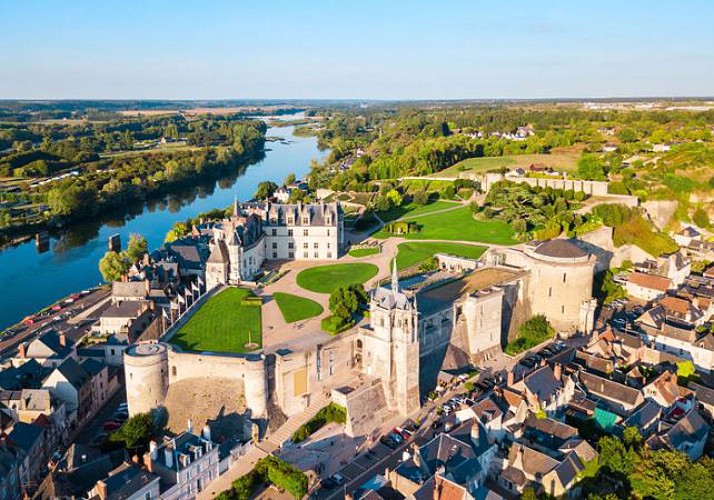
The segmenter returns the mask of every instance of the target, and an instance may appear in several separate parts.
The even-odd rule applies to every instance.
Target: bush
[[[308,490],[308,478],[303,472],[277,457],[270,455],[259,460],[252,471],[234,481],[230,489],[219,494],[216,498],[223,500],[248,500],[253,496],[255,491],[261,484],[270,483],[290,493],[294,498],[299,499],[306,495]]]
[[[331,334],[335,335],[344,331],[350,328],[354,325],[354,321],[350,318],[347,319],[342,317],[331,315],[321,320],[321,328],[325,331]]]
[[[505,351],[508,354],[513,355],[531,348],[551,338],[555,335],[555,331],[544,315],[540,314],[531,318],[519,327],[519,334],[517,339],[507,345]]]
[[[296,430],[290,439],[295,443],[299,443],[303,441],[312,434],[327,424],[332,422],[341,424],[345,424],[347,420],[347,413],[345,408],[332,402],[323,408],[311,419]]]

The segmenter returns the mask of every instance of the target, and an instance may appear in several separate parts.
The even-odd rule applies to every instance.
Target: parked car
[[[392,435],[387,435],[380,438],[380,442],[386,446],[391,449],[396,449],[399,445],[399,443],[390,436]]]
[[[118,429],[121,428],[121,424],[115,421],[108,421],[103,424],[103,430],[108,431],[113,431]]]

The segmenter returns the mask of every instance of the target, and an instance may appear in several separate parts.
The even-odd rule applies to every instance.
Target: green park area
[[[276,292],[273,296],[286,322],[290,323],[311,318],[322,314],[324,309],[320,304],[310,299],[286,293]]]
[[[400,236],[407,239],[422,240],[438,240],[469,241],[493,244],[510,245],[518,243],[514,237],[514,232],[508,223],[496,220],[483,221],[474,219],[468,207],[464,207],[436,214],[429,214],[411,219],[409,220],[419,225],[419,231],[401,235]],[[384,228],[372,235],[376,238],[386,238],[393,236]]]
[[[304,289],[319,293],[330,293],[335,289],[341,286],[346,286],[352,284],[360,284],[364,283],[375,276],[379,272],[376,265],[364,263],[346,263],[314,267],[303,270],[298,274],[296,281],[298,285]]]
[[[380,253],[380,248],[377,246],[371,246],[373,247],[357,248],[351,249],[348,253],[349,256],[356,258],[362,258],[378,254]]]
[[[432,177],[458,177],[460,173],[464,172],[475,173],[483,173],[490,170],[496,170],[505,167],[527,167],[533,164],[540,164],[551,167],[557,170],[574,172],[577,168],[577,162],[581,155],[580,151],[560,151],[547,154],[529,154],[494,157],[483,157],[466,159],[444,170],[431,174]]]
[[[473,259],[477,259],[481,257],[487,248],[473,245],[455,243],[435,242],[407,242],[398,245],[397,266],[399,270],[405,269],[416,265],[430,258],[437,253],[444,253]]]
[[[255,296],[248,290],[240,288],[228,288],[208,299],[170,341],[183,350],[242,353],[253,351],[260,348],[262,343],[261,328],[261,299]]]

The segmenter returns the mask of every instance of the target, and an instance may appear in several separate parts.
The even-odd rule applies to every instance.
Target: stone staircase
[[[301,426],[307,422],[318,413],[321,409],[329,404],[332,399],[328,396],[322,394],[318,397],[314,398],[308,407],[302,412],[291,417],[265,440],[258,445],[262,449],[268,453],[272,453],[283,445],[284,442],[288,441],[295,431]]]

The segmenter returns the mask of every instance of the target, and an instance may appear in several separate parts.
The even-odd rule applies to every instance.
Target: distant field
[[[440,240],[467,241],[507,245],[517,244],[512,228],[506,223],[501,221],[480,221],[474,219],[468,206],[454,210],[435,214],[429,214],[411,219],[409,219],[422,226],[420,232],[402,235],[405,239],[422,240]],[[393,236],[383,229],[372,235],[376,238],[388,238]]]
[[[462,172],[468,172],[479,173],[494,169],[505,167],[520,166],[528,166],[534,163],[541,163],[559,170],[568,171],[574,171],[577,166],[577,162],[581,155],[580,151],[561,151],[548,154],[531,154],[496,157],[489,157],[475,158],[464,160],[444,170],[431,174],[431,177],[456,177]]]
[[[254,304],[243,304],[242,300],[252,294],[249,290],[238,288],[228,288],[208,299],[170,341],[185,350],[241,353],[259,349],[262,343],[261,307],[259,300]],[[246,347],[249,339],[257,345],[251,349]]]
[[[433,242],[407,242],[398,245],[397,264],[399,270],[409,268],[430,258],[437,253],[444,253],[473,259],[477,259],[481,257],[487,248],[480,246],[455,243]]]

